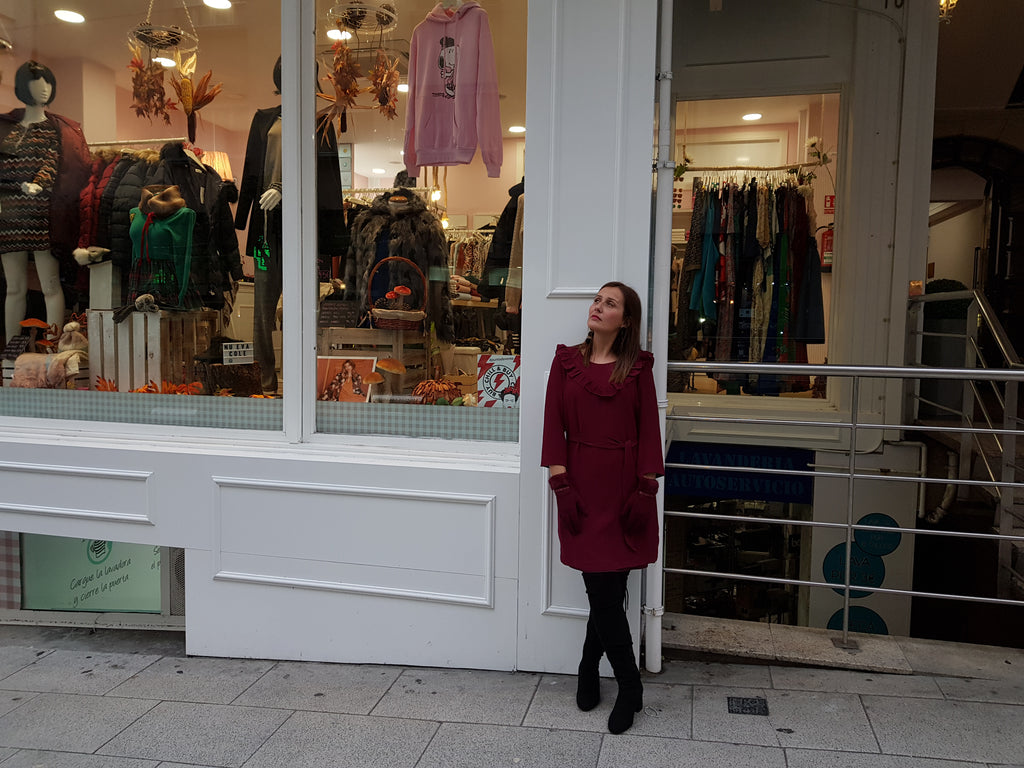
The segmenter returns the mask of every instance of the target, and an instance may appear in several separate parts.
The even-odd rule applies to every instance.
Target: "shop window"
[[[70,23],[31,3],[14,4],[2,19],[13,48],[4,59],[0,99],[3,177],[15,180],[0,191],[5,289],[3,372],[0,413],[11,416],[281,430],[281,404],[249,398],[263,393],[244,355],[252,340],[253,265],[244,252],[248,219],[236,216],[251,112],[275,104],[274,65],[281,48],[280,1],[263,0],[222,8],[170,0],[129,4],[82,0],[73,6],[83,19]]]
[[[839,104],[838,93],[678,102],[676,113],[677,180],[674,186],[672,249],[672,309],[669,319],[669,358],[674,361],[767,362],[821,364],[826,363],[835,238]],[[807,376],[779,376],[728,374],[687,374],[669,373],[669,391],[768,396],[825,397],[824,382]]]
[[[0,64],[0,162],[18,183],[0,188],[0,240],[4,247],[3,379],[0,413],[10,416],[282,431],[284,396],[316,399],[316,431],[517,441],[518,405],[519,322],[525,105],[526,8],[522,3],[409,0],[398,3],[309,1],[317,19],[316,68],[302,73],[301,83],[317,91],[316,139],[298,149],[298,157],[315,154],[316,190],[287,189],[282,161],[300,142],[282,126],[281,61],[281,0],[250,0],[224,8],[177,0],[156,0],[131,10],[100,0],[82,0],[76,7],[85,21],[68,23],[27,4],[1,19],[14,47]],[[289,388],[283,363],[284,321],[316,309],[316,342],[301,365],[317,370],[313,389]],[[281,285],[302,266],[302,307],[282,302]],[[430,14],[444,14],[446,33],[436,36]],[[301,228],[287,224],[298,207]],[[315,227],[315,243],[300,238]]]
[[[342,3],[317,16],[317,69],[323,89],[318,102],[317,278],[319,285],[315,387],[317,431],[331,433],[366,433],[513,441],[518,437],[520,326],[524,171],[526,4],[492,0],[484,3],[411,2],[389,5]]]

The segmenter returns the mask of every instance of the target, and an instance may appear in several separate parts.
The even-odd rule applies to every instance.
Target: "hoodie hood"
[[[480,6],[475,0],[467,0],[450,15],[443,6],[443,3],[438,3],[428,14],[426,18],[429,20],[444,23],[449,23],[461,17],[472,8]]]

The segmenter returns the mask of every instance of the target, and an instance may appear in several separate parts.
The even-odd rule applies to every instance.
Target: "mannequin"
[[[246,254],[255,257],[254,281],[253,340],[255,360],[260,364],[263,390],[268,393],[277,393],[276,359],[272,338],[276,322],[277,305],[282,293],[282,229],[281,106],[257,110],[250,127],[235,219],[236,229],[248,228]],[[333,228],[344,227],[342,212],[343,199],[336,143],[333,131],[318,131],[317,195],[318,219],[318,246],[321,253],[333,257],[340,248],[335,244],[341,241]],[[279,57],[273,73],[277,94],[281,88],[281,61]]]
[[[27,61],[17,71],[15,93],[26,106],[22,117],[0,143],[0,175],[4,187],[0,201],[2,265],[7,284],[5,311],[5,330],[8,339],[21,329],[19,324],[25,317],[28,287],[28,259],[33,257],[46,305],[47,324],[63,327],[65,305],[57,260],[51,252],[48,222],[51,190],[58,173],[60,142],[58,130],[48,121],[44,108],[52,102],[56,91],[56,80],[49,68]]]

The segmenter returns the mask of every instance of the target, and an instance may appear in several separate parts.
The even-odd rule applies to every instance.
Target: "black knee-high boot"
[[[577,704],[582,711],[589,711],[595,708],[600,702],[600,683],[599,670],[600,660],[603,654],[603,649],[593,616],[588,619],[585,639],[578,671]]]
[[[618,686],[618,694],[608,721],[608,730],[614,734],[622,733],[631,727],[635,712],[641,711],[643,692],[641,678],[633,655],[632,638],[624,607],[624,602],[628,572],[584,573],[583,577],[585,582],[593,620],[604,651],[610,661]]]

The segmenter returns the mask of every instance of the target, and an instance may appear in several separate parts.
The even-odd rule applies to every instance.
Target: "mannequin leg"
[[[5,343],[12,337],[21,332],[20,323],[25,317],[27,298],[27,270],[28,252],[12,252],[2,254],[2,266],[7,285],[4,321],[5,319],[4,334]]]
[[[47,316],[46,320],[51,326],[55,325],[58,329],[62,329],[64,324],[65,305],[64,294],[60,282],[58,260],[48,251],[36,251],[34,256],[37,273],[45,301]]]

